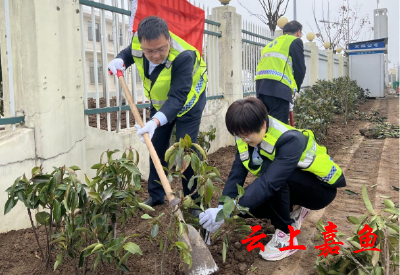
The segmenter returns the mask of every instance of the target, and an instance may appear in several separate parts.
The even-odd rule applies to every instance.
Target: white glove
[[[120,58],[114,58],[109,64],[109,69],[112,73],[113,75],[117,75],[117,70],[121,70],[121,71],[125,70],[125,68],[124,61]]]
[[[294,104],[290,103],[289,104],[289,110],[290,112],[293,111]]]
[[[217,216],[218,212],[222,210],[222,208],[209,208],[204,212],[199,214],[200,221],[199,221],[203,228],[212,233],[214,233],[221,227],[224,222],[224,219],[218,222],[215,221]]]
[[[144,143],[143,133],[148,133],[150,137],[151,140],[153,136],[156,128],[157,128],[157,125],[155,121],[154,120],[150,120],[145,124],[143,128],[142,129],[139,125],[135,124],[135,128],[137,129],[137,133],[141,141]]]

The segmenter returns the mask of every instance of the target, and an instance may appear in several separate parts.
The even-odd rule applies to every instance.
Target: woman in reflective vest
[[[145,95],[151,102],[157,111],[161,108],[168,98],[168,93],[170,89],[171,79],[171,67],[175,58],[181,53],[188,50],[196,52],[196,61],[193,67],[193,81],[192,86],[185,103],[183,109],[179,112],[178,117],[182,116],[190,110],[197,102],[200,96],[204,91],[207,83],[206,66],[198,50],[171,32],[170,32],[170,51],[166,61],[164,69],[160,73],[155,82],[150,81],[144,74],[143,57],[143,52],[141,46],[136,32],[133,38],[132,45],[132,55],[140,75],[143,81],[143,85],[145,90]]]
[[[226,126],[229,132],[236,137],[237,151],[231,171],[224,187],[222,195],[232,198],[238,198],[237,184],[243,186],[249,171],[258,178],[245,188],[245,192],[238,202],[240,206],[247,207],[254,217],[262,219],[268,218],[276,229],[274,235],[269,243],[261,248],[260,254],[264,260],[275,261],[288,257],[297,251],[297,249],[279,250],[293,241],[292,245],[297,245],[296,234],[290,236],[294,229],[299,229],[310,210],[319,210],[330,204],[336,196],[338,186],[343,188],[346,184],[342,170],[329,156],[325,147],[318,145],[312,132],[308,130],[299,130],[283,123],[268,115],[266,108],[259,99],[251,97],[236,101],[227,109],[226,120]],[[200,223],[208,231],[215,232],[221,226],[224,221],[215,221],[216,217],[222,206],[218,208],[210,208],[200,215]],[[298,209],[291,211],[294,205],[300,205]]]

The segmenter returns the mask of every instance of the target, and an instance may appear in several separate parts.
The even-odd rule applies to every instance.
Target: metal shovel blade
[[[191,253],[192,259],[192,266],[189,270],[189,267],[186,263],[184,266],[184,273],[187,275],[206,275],[211,274],[218,271],[218,267],[213,258],[207,246],[197,230],[192,226],[188,224],[188,234],[190,242],[192,249]]]

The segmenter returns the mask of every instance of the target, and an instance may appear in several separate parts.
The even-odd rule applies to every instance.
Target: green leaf
[[[188,250],[188,247],[186,243],[179,241],[177,242],[175,242],[175,244],[178,248],[186,250]]]
[[[31,172],[32,176],[37,173],[40,173],[41,172],[41,168],[39,167],[34,167]]]
[[[352,224],[356,225],[360,223],[359,222],[358,218],[351,216],[347,216],[348,222],[349,220]]]
[[[392,214],[399,215],[399,209],[394,208],[391,208],[387,209],[382,210],[384,211]]]
[[[223,248],[222,253],[223,263],[225,263],[226,259],[227,249],[225,241],[223,243]]]
[[[225,217],[229,217],[231,214],[234,208],[235,204],[234,205],[234,200],[232,199],[230,200],[223,205],[223,209]]]
[[[83,250],[80,254],[79,259],[79,265],[78,263],[79,268],[83,267],[84,263],[84,253]]]
[[[391,200],[387,199],[385,201],[384,199],[384,204],[386,207],[387,208],[395,208],[395,205]]]
[[[199,145],[195,143],[193,143],[192,146],[194,146],[202,156],[203,157],[203,161],[207,160],[207,155],[203,148]]]
[[[42,211],[44,212],[40,212],[35,215],[36,221],[41,224],[44,225],[45,225],[49,224],[50,214],[46,212]]]
[[[115,239],[111,241],[108,245],[108,247],[104,253],[105,254],[111,251],[115,251],[119,250],[122,246],[126,239],[122,237]]]
[[[135,166],[131,164],[126,163],[122,163],[121,166],[123,166],[125,168],[134,175],[141,175],[141,174],[138,168]]]
[[[104,164],[101,163],[99,163],[94,165],[90,168],[93,169],[98,169]]]
[[[69,168],[75,171],[77,170],[81,170],[79,167],[74,165],[75,166],[70,166]]]
[[[61,221],[61,205],[59,201],[58,200],[54,200],[54,203],[53,214],[55,222],[58,223]]]
[[[380,257],[380,251],[372,251],[372,259],[371,261],[373,266],[375,267],[379,261]],[[376,248],[380,249],[380,242],[376,247]]]
[[[101,193],[101,199],[103,202],[110,198],[112,195],[115,188],[114,186],[110,185],[108,188]]]
[[[99,254],[98,253],[94,263],[94,269],[95,271],[97,267],[101,260],[101,255]]]
[[[180,148],[182,149],[179,149],[176,155],[175,160],[176,163],[179,168],[182,168],[183,158],[184,152],[184,148]]]
[[[58,254],[56,258],[56,261],[54,265],[54,272],[62,262],[63,258],[63,254],[62,252]]]
[[[97,245],[101,243],[95,243],[93,244],[92,244],[88,246],[84,249],[82,251],[90,250],[97,246]]]
[[[103,249],[104,249],[104,245],[100,243],[98,243],[93,249],[91,252],[92,254]]]
[[[152,229],[151,232],[151,236],[153,239],[158,235],[159,229],[159,225],[157,224],[155,224]]]
[[[238,190],[238,195],[239,193],[238,199],[239,199],[244,196],[245,191],[243,187],[237,183],[236,185]]]
[[[129,252],[125,253],[125,254],[120,260],[118,263],[118,265],[120,265],[126,262],[126,260],[130,257],[128,256],[132,255],[132,253]]]
[[[144,203],[138,203],[140,208],[150,211],[155,211],[155,209],[148,205]]]
[[[184,138],[185,141],[187,145],[187,148],[190,148],[192,146],[192,142],[190,137],[187,133]]]
[[[207,179],[205,189],[204,200],[205,198],[205,205],[208,205],[210,202],[212,198],[213,194],[213,185],[210,179]]]
[[[152,217],[147,214],[144,214],[140,217],[143,219],[152,219]]]
[[[214,221],[218,222],[224,220],[225,217],[223,209],[222,209],[217,213],[216,220]]]
[[[375,213],[372,205],[369,199],[367,189],[365,183],[362,188],[362,195],[364,202],[366,206],[366,207],[372,215],[375,215]]]
[[[17,200],[12,197],[10,197],[6,202],[4,209],[4,215],[5,215],[17,204],[18,200]]]
[[[192,153],[191,156],[191,165],[194,172],[197,173],[198,169],[199,171],[200,160],[198,156],[196,155],[198,154]]]

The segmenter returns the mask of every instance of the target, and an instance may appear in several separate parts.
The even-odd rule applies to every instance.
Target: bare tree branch
[[[256,14],[252,12],[247,8],[238,0],[239,4],[247,10],[251,16],[255,16],[256,17],[261,21],[268,26],[271,32],[275,32],[276,27],[277,23],[277,20],[286,13],[287,7],[290,0],[258,0],[264,10],[265,16],[260,14]],[[281,12],[282,5],[286,4],[283,9]]]

